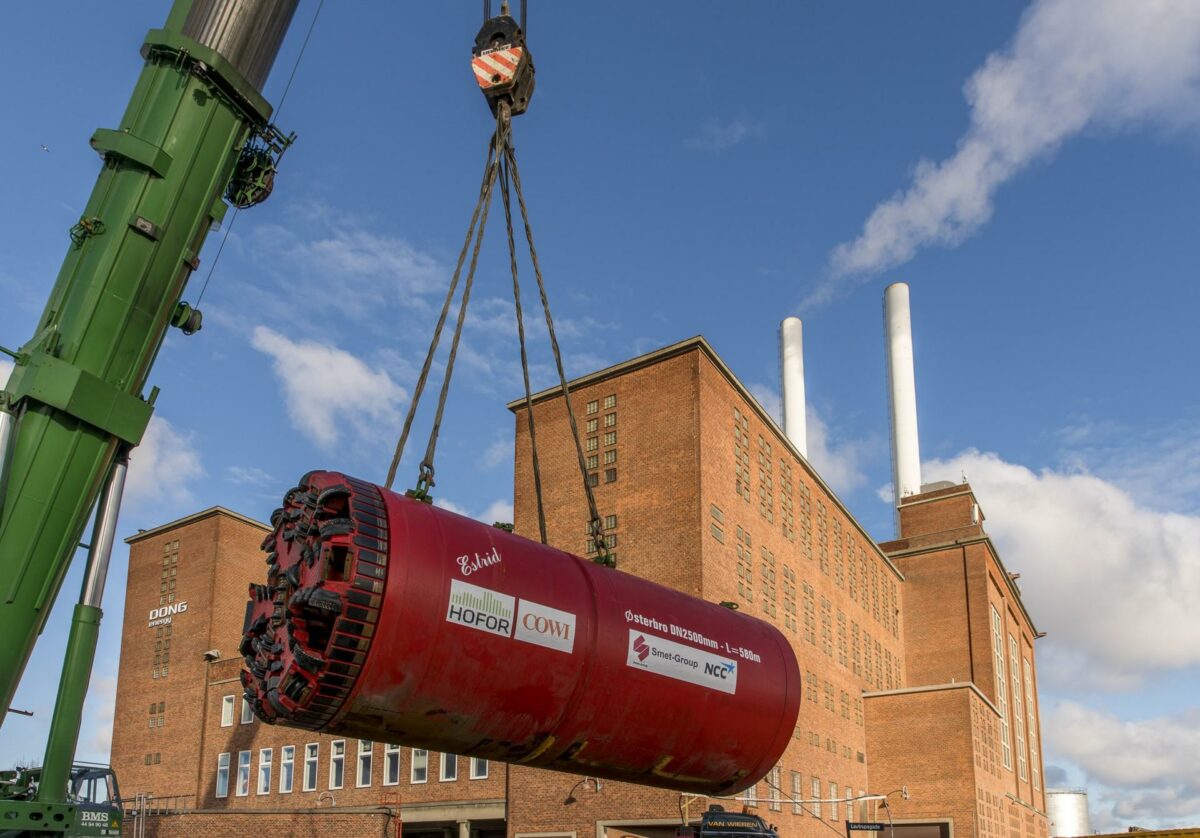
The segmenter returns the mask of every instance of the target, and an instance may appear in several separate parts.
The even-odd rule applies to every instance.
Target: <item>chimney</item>
[[[894,283],[886,288],[884,298],[884,316],[886,333],[891,427],[894,496],[896,507],[896,531],[899,538],[899,504],[903,497],[919,493],[921,489],[920,459],[911,322],[909,303],[909,286],[905,283]]]
[[[802,338],[802,321],[795,317],[787,317],[782,321],[780,329],[780,349],[784,430],[786,435],[803,456],[807,459],[806,420],[806,406]]]

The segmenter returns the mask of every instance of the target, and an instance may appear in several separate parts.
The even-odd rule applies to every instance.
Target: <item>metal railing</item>
[[[194,809],[193,802],[195,794],[161,795],[153,795],[145,793],[139,793],[129,798],[123,798],[118,801],[124,812],[128,834],[132,838],[145,838],[147,817],[153,815],[157,816],[183,813]]]

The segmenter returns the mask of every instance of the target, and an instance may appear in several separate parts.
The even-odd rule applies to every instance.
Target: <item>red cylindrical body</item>
[[[248,698],[262,719],[319,731],[704,794],[728,794],[754,784],[776,764],[792,735],[802,695],[799,670],[789,642],[770,624],[340,474],[314,471],[305,477],[273,518],[274,532],[265,540],[270,574],[267,586],[252,586],[242,650],[250,670],[242,672]]]

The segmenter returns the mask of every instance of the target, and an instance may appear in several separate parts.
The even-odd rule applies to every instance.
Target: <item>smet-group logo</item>
[[[455,579],[451,583],[451,588],[445,620],[489,633],[572,654],[576,628],[576,614],[525,599],[521,599]]]

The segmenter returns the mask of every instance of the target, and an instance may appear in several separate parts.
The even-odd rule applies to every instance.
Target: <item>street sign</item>
[[[859,822],[847,821],[846,826],[848,831],[860,831],[881,832],[884,828],[884,824],[880,823],[866,822]]]

